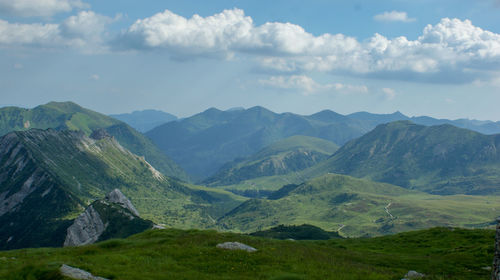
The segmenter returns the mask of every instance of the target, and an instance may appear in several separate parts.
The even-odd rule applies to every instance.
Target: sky
[[[325,0],[283,0],[263,1],[214,0],[210,1],[130,0],[0,0],[0,106],[32,107],[52,101],[71,101],[102,113],[113,114],[145,109],[158,109],[184,118],[213,107],[224,110],[234,107],[262,106],[274,111],[309,114],[328,109],[344,114],[360,111],[383,113],[401,112],[409,116],[428,116],[453,119],[466,118],[499,121],[500,114],[500,0],[378,0],[341,1]]]

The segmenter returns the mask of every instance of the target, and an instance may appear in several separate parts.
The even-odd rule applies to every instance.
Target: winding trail
[[[340,229],[341,230],[347,225],[341,224],[340,225],[340,226],[337,230],[338,233],[340,233]]]

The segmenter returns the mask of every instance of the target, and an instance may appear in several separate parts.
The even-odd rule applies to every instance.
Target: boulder
[[[406,280],[421,279],[425,277],[425,274],[423,274],[413,270],[410,270],[405,276],[402,280]]]
[[[66,265],[67,264],[63,264],[60,268],[60,272],[63,276],[68,277],[73,279],[90,280],[108,280],[108,279],[101,277],[95,276],[88,272],[84,270]]]
[[[216,246],[217,248],[231,250],[243,250],[249,252],[254,252],[258,250],[254,248],[245,244],[237,242],[224,242],[226,243],[221,243]]]

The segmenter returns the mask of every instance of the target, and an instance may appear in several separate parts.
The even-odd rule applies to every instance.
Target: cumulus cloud
[[[391,88],[382,88],[383,93],[384,93],[387,100],[392,100],[396,97],[396,93],[397,94],[395,90]]]
[[[255,57],[262,68],[285,74],[298,74],[310,71],[328,72],[388,79],[411,80],[434,82],[468,82],[476,79],[475,75],[482,75],[490,69],[500,70],[500,35],[475,26],[468,20],[443,18],[438,24],[426,26],[421,36],[414,40],[409,40],[405,37],[390,38],[377,34],[365,41],[360,42],[355,38],[340,34],[326,34],[315,36],[297,25],[289,23],[269,22],[256,27],[251,17],[245,15],[242,10],[232,9],[207,17],[196,15],[190,18],[185,18],[167,10],[147,18],[138,20],[122,33],[116,43],[121,49],[144,50],[162,50],[176,57],[192,58],[198,56],[228,57],[233,55],[243,54]],[[401,15],[396,13],[390,14],[395,18],[410,20],[406,14]]]
[[[374,18],[377,21],[396,22],[412,22],[417,20],[414,18],[409,18],[406,12],[396,11],[389,11],[391,12],[386,11],[385,13],[375,15]]]
[[[89,7],[89,5],[79,0],[0,0],[0,14],[27,17],[37,16],[40,17],[49,17],[55,14],[63,12],[69,12],[75,9],[84,9]]]
[[[7,47],[30,47],[53,48],[68,48],[68,47],[80,49],[84,52],[93,52],[101,50],[105,48],[103,36],[107,26],[113,19],[105,16],[99,15],[91,11],[82,11],[75,15],[70,17],[59,24],[42,24],[38,23],[32,24],[28,24],[10,23],[0,19],[0,46]]]
[[[315,93],[329,91],[352,92],[359,92],[364,93],[368,92],[367,86],[358,86],[339,83],[334,83],[322,84],[318,83],[311,78],[305,75],[293,75],[289,76],[273,76],[267,79],[262,79],[258,81],[262,85],[274,88],[287,89],[296,90],[301,92],[305,95],[310,95]]]

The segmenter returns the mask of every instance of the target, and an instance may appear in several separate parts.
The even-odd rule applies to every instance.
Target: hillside
[[[225,165],[213,176],[203,181],[204,184],[216,186],[219,185],[229,185],[238,183],[244,180],[260,177],[286,174],[302,170],[312,166],[326,159],[338,149],[338,146],[331,142],[322,139],[306,136],[297,135],[276,142],[247,158],[234,161]]]
[[[158,170],[166,175],[184,180],[188,180],[187,174],[173,161],[156,147],[149,139],[126,124],[122,122],[102,114],[84,108],[72,102],[50,102],[50,103],[38,106],[32,109],[27,109],[15,107],[10,107],[0,108],[0,136],[13,131],[22,131],[33,128],[43,129],[52,128],[58,130],[68,129],[71,130],[81,130],[88,136],[95,130],[100,129],[104,129],[118,140],[121,145],[138,155],[142,156]]]
[[[250,156],[274,142],[296,135],[310,136],[324,139],[340,145],[353,138],[361,136],[365,132],[369,131],[370,127],[363,127],[357,120],[353,120],[330,111],[326,111],[309,116],[302,116],[290,113],[277,114],[261,107],[255,107],[245,110],[223,111],[212,108],[191,117],[182,120],[161,125],[146,133],[160,149],[172,158],[190,174],[199,180],[205,179],[216,172],[225,164],[239,158]]]
[[[399,120],[409,120],[426,125],[449,124],[485,133],[500,133],[500,123],[488,121],[435,119],[428,117],[409,117],[397,112],[390,114],[373,114],[365,112],[360,112],[347,115],[342,115],[332,111],[326,110],[307,116],[290,113],[284,113],[278,114],[258,106],[247,109],[243,109],[223,111],[213,108],[187,118],[174,122],[165,123],[145,133],[161,150],[173,159],[199,182],[213,175],[226,164],[235,160],[248,157],[275,142],[296,135],[302,135],[320,138],[334,143],[341,146],[351,140],[361,136],[373,129],[378,125]]]
[[[140,111],[135,111],[131,113],[117,114],[108,115],[111,117],[122,121],[126,123],[138,131],[142,133],[150,130],[159,125],[172,121],[177,120],[177,117],[171,114],[162,111],[156,110],[144,110]]]
[[[159,223],[182,228],[202,227],[214,227],[214,218],[239,204],[234,195],[228,194],[221,191],[211,191],[194,188],[164,176],[140,157],[123,148],[114,138],[97,135],[95,139],[87,137],[81,132],[31,129],[27,131],[10,133],[0,139],[0,248],[36,247],[41,246],[60,246],[67,227],[76,216],[89,204],[115,188],[119,188],[133,203],[143,218]]]
[[[270,195],[267,199],[250,199],[228,213],[219,220],[219,226],[223,229],[227,229],[245,232],[250,232],[261,230],[281,224],[294,225],[308,224],[320,227],[328,231],[338,231],[343,236],[349,237],[360,236],[374,236],[427,228],[435,226],[484,227],[494,223],[497,213],[495,209],[500,209],[500,196],[441,196],[412,191],[392,185],[364,180],[342,175],[329,174],[311,180],[299,185],[288,185]]]
[[[497,149],[500,145],[500,135],[485,135],[472,131],[455,127],[450,125],[441,125],[428,127],[414,124],[407,121],[401,121],[378,126],[377,128],[363,136],[348,143],[336,152],[331,158],[304,172],[307,177],[312,177],[330,172],[350,175],[393,184],[411,189],[416,189],[436,194],[472,194],[477,195],[500,194],[500,154]]]
[[[229,233],[218,233],[211,231],[152,230],[124,239],[117,239],[83,247],[58,249],[43,248],[0,252],[0,278],[8,280],[13,279],[62,279],[57,269],[64,264],[84,269],[95,275],[111,279],[327,279],[402,279],[410,269],[426,274],[428,279],[455,279],[459,280],[480,279],[488,279],[491,272],[483,268],[491,265],[494,252],[494,230],[468,230],[448,228],[436,228],[428,230],[412,232],[375,238],[345,239],[335,239],[324,241],[292,241],[267,239]],[[217,243],[236,241],[255,247],[258,251],[251,253],[240,251],[229,251],[216,248]]]

